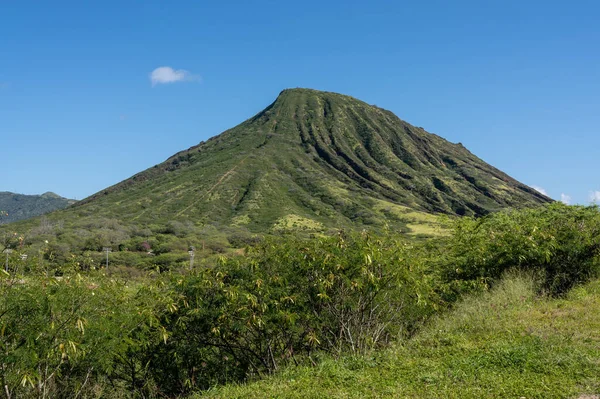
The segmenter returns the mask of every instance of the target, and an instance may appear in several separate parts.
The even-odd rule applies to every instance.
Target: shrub
[[[179,393],[191,387],[206,388],[215,383],[242,379],[249,375],[270,372],[291,361],[296,361],[317,351],[339,354],[345,351],[364,353],[399,336],[411,334],[419,323],[430,315],[439,303],[433,288],[433,278],[417,255],[415,248],[403,241],[377,239],[364,234],[311,240],[269,240],[249,251],[248,257],[224,258],[213,269],[205,269],[185,278],[178,277],[173,285],[177,300],[175,312],[166,314],[162,323],[169,332],[169,339],[166,344],[156,348],[153,363],[153,378],[166,392]]]
[[[0,343],[2,347],[0,376],[3,386],[3,393],[8,397],[64,398],[81,397],[106,397],[109,391],[131,392],[131,397],[151,397],[153,381],[146,379],[147,355],[144,351],[151,343],[163,339],[154,317],[164,303],[150,288],[131,294],[127,288],[114,281],[95,276],[93,280],[79,276],[61,279],[49,278],[30,278],[26,281],[12,279],[4,275],[0,283],[0,293],[3,299],[0,303],[1,324]]]
[[[255,245],[261,242],[262,239],[261,236],[243,230],[239,230],[232,233],[227,236],[227,241],[230,243],[232,247],[237,248],[243,248],[243,247]]]
[[[533,209],[504,211],[492,214],[479,219],[469,218],[462,218],[456,221],[454,232],[449,239],[442,267],[445,278],[454,288],[455,293],[467,287],[490,285],[507,270],[513,268],[543,272],[545,276],[544,289],[554,295],[563,293],[576,284],[586,281],[600,272],[600,212],[597,206],[568,206],[558,203]]]

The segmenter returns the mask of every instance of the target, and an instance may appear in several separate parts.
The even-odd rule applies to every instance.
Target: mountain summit
[[[276,101],[252,118],[221,134],[173,156],[164,162],[79,202],[72,210],[94,207],[94,211],[107,216],[147,223],[160,219],[191,220],[197,223],[243,225],[254,232],[291,224],[343,227],[359,224],[384,225],[408,209],[427,212],[461,215],[481,215],[506,207],[532,206],[552,200],[479,159],[460,144],[454,144],[405,122],[390,112],[344,95],[307,89],[289,89],[281,92]]]

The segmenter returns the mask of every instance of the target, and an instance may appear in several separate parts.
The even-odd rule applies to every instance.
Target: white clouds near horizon
[[[568,194],[561,193],[560,202],[562,202],[567,205],[570,205],[572,200],[571,196],[567,195]]]
[[[540,193],[544,195],[548,196],[548,195],[545,189],[539,186],[532,185],[531,187]]]
[[[600,191],[591,191],[589,196],[589,200],[590,202],[600,204]]]
[[[162,66],[164,67],[159,67],[153,70],[149,75],[150,80],[153,87],[159,84],[165,84],[179,82],[183,82],[200,81],[201,77],[190,72],[186,70],[180,69],[176,70],[171,67],[167,66]]]

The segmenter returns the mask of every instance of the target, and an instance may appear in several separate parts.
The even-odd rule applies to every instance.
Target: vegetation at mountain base
[[[570,291],[566,297],[558,299],[536,296],[538,288],[535,278],[529,275],[510,275],[487,293],[466,297],[449,313],[434,319],[411,340],[397,342],[389,348],[363,356],[347,355],[337,358],[326,356],[315,366],[304,365],[286,368],[267,378],[247,384],[229,384],[192,397],[197,398],[452,398],[460,399],[501,398],[571,398],[592,399],[598,397],[600,386],[600,284],[598,280]]]
[[[528,207],[550,202],[549,198],[515,180],[479,159],[460,144],[454,144],[403,121],[390,112],[343,95],[306,89],[284,90],[274,103],[252,118],[209,140],[172,156],[164,162],[89,197],[64,210],[2,228],[0,232],[18,232],[37,252],[47,240],[59,266],[69,254],[101,258],[100,250],[107,245],[113,248],[115,265],[137,269],[184,262],[189,246],[205,249],[199,258],[239,249],[265,235],[301,234],[307,236],[331,235],[340,230],[368,230],[379,234],[387,229],[416,236],[431,236],[443,233],[446,220],[435,215],[482,215],[508,207]]]
[[[146,397],[186,397],[207,389],[206,396],[223,397],[574,397],[578,394],[597,393],[600,388],[599,338],[600,210],[596,207],[568,206],[556,203],[537,208],[501,211],[481,218],[464,217],[453,221],[449,234],[418,242],[400,234],[346,233],[309,239],[290,235],[266,238],[237,256],[219,256],[201,267],[160,269],[138,278],[114,277],[102,270],[86,269],[76,258],[66,263],[60,277],[49,275],[45,256],[21,261],[13,255],[0,283],[0,366],[0,377],[6,397]]]
[[[0,224],[8,223],[33,217],[42,215],[56,210],[63,209],[75,203],[76,201],[64,198],[53,193],[49,192],[39,195],[31,195],[17,194],[9,192],[0,192],[0,209],[5,213],[0,220]]]

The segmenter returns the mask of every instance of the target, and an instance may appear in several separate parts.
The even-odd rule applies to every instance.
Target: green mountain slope
[[[505,207],[530,206],[551,201],[547,197],[520,183],[476,157],[460,144],[454,144],[403,121],[390,112],[343,95],[306,89],[290,89],[282,92],[274,103],[252,118],[218,136],[173,156],[164,162],[79,202],[69,213],[110,217],[145,224],[168,220],[189,220],[196,223],[244,226],[251,231],[262,232],[272,229],[298,228],[308,230],[319,230],[324,228],[405,223],[407,214],[415,210],[461,215],[484,214]]]
[[[0,219],[0,224],[4,223],[8,223],[29,218],[51,212],[59,209],[63,209],[76,202],[73,200],[67,199],[50,192],[45,193],[41,195],[31,195],[17,194],[9,192],[0,192],[0,210],[8,214]]]

